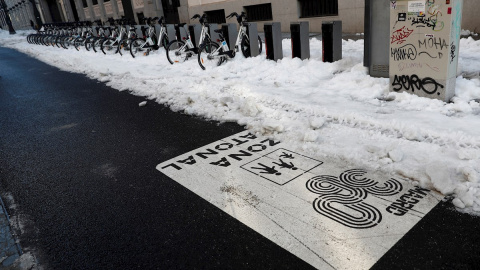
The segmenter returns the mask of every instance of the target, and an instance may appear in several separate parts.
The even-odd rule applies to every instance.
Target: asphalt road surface
[[[150,102],[142,108],[138,105],[145,99],[112,89],[83,75],[64,72],[10,49],[0,47],[0,194],[6,203],[10,215],[16,217],[20,244],[25,252],[33,251],[40,265],[47,269],[312,269],[309,265],[156,170],[157,164],[197,148],[244,130],[242,126],[230,123],[217,123],[171,111],[164,106]],[[449,203],[440,203],[372,267],[378,269],[475,269],[479,262],[480,218],[458,213]]]

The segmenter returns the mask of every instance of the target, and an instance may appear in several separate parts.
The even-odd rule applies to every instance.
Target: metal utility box
[[[258,41],[259,43],[258,36],[257,23],[255,23],[249,22],[247,26],[247,34],[249,38],[250,44],[250,48],[249,53],[250,53],[249,57],[255,57],[259,55],[260,54]]]
[[[388,78],[389,76],[389,58],[390,54],[389,45],[390,35],[389,37],[390,29],[390,8],[391,2],[383,0],[365,0],[365,23],[364,27],[365,31],[364,42],[364,66],[368,68],[370,76]]]
[[[181,40],[185,42],[188,37],[188,34],[185,28],[184,27],[177,24],[176,26],[175,24],[175,28],[177,40]]]
[[[188,27],[191,39],[195,49],[197,49],[200,44],[200,38],[202,26],[199,24],[192,24],[194,25],[189,25]]]
[[[227,43],[231,51],[235,49],[235,45],[237,41],[237,37],[238,33],[236,24],[230,23],[228,24],[223,24],[222,27],[223,36],[224,36]]]
[[[342,59],[342,21],[331,21],[329,22],[322,22],[322,58],[323,62],[334,62]]]
[[[265,43],[265,48],[267,59],[276,61],[283,58],[282,44],[282,40],[281,25],[278,21],[273,23],[264,23]]]
[[[311,58],[310,57],[309,32],[309,22],[295,22],[290,25],[291,34],[292,52],[292,58],[296,57],[302,59],[302,60]]]
[[[208,27],[208,32],[212,41],[215,42],[219,42],[216,40],[219,40],[219,34],[213,31],[219,29],[218,24],[212,23],[211,25],[209,22]]]
[[[168,37],[169,41],[170,42],[171,42],[177,39],[176,31],[175,26],[174,24],[167,24],[166,27]]]
[[[398,0],[390,2],[390,70],[389,74],[390,80],[390,90],[397,92],[409,92],[419,96],[438,99],[448,102],[455,94],[455,87],[458,59],[463,0],[417,1]]]

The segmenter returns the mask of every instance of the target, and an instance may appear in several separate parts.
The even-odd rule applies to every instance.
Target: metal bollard
[[[276,61],[283,58],[282,43],[281,24],[277,22],[273,23],[268,23],[264,24],[265,40],[265,48],[267,59]]]
[[[230,23],[228,24],[223,24],[222,26],[223,34],[228,45],[231,51],[235,49],[235,45],[237,41],[237,37],[238,33],[236,24]]]
[[[202,26],[199,24],[188,25],[189,32],[192,39],[192,43],[193,43],[195,49],[197,50],[200,42],[200,38]]]
[[[323,62],[334,62],[342,59],[342,21],[331,21],[329,22],[323,22],[322,25],[322,58]]]
[[[219,34],[213,31],[219,29],[218,26],[218,24],[212,23],[213,24],[209,24],[208,28],[208,32],[212,41],[218,43],[219,38]]]
[[[310,59],[309,31],[309,22],[296,22],[291,24],[290,28],[291,32],[292,52],[292,58],[299,58],[303,60],[306,59]]]
[[[141,29],[142,25],[135,25],[136,32],[135,30],[136,36],[138,38],[144,38],[144,34]],[[145,34],[146,36],[146,33]]]
[[[249,38],[250,42],[250,56],[248,57],[255,57],[259,55],[260,54],[259,50],[258,37],[257,23],[248,23],[247,30],[247,34]]]
[[[168,24],[166,25],[167,33],[169,41],[170,42],[171,42],[177,39],[175,25],[171,24]]]
[[[180,27],[179,25],[175,25],[176,34],[177,40],[180,40],[185,42],[188,37],[188,33],[186,31],[184,27]]]

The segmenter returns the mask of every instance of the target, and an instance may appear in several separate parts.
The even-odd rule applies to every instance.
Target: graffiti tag
[[[411,60],[415,60],[417,56],[417,50],[415,46],[411,44],[407,44],[403,46],[398,48],[391,48],[391,56],[393,57],[394,61]]]
[[[410,76],[406,75],[395,75],[392,85],[394,87],[393,90],[397,92],[403,90],[407,91],[411,90],[413,92],[416,90],[421,90],[428,94],[432,94],[436,93],[440,96],[440,93],[436,91],[440,88],[444,88],[444,86],[436,81],[432,78],[428,77],[421,79],[416,74]]]
[[[406,41],[404,40],[407,38],[413,33],[413,30],[403,27],[400,29],[393,32],[391,38],[391,44],[395,43],[400,44],[401,44]]]

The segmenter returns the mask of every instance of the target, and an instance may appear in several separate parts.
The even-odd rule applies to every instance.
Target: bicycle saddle
[[[223,30],[221,29],[217,29],[213,31],[216,33],[223,33]]]
[[[183,27],[187,24],[185,23],[181,23],[177,25],[180,27]]]

